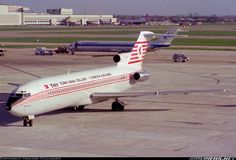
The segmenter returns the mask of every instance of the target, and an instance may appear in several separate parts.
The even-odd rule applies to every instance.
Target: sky
[[[22,5],[26,7],[29,7],[31,12],[46,12],[46,9],[63,8],[72,8],[75,14],[114,14],[143,15],[147,14],[152,15],[187,15],[191,13],[196,13],[200,15],[236,15],[236,0],[0,0],[0,4],[7,4]]]

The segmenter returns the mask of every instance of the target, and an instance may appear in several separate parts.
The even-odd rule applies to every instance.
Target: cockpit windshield
[[[30,93],[22,92],[20,93],[14,93],[10,94],[10,97],[25,98],[26,98],[32,95]]]
[[[11,93],[11,94],[8,99],[6,106],[7,109],[10,110],[12,106],[12,104],[21,99],[24,99],[32,95],[30,93],[25,91],[22,91],[19,93],[20,92],[16,93],[15,92]]]

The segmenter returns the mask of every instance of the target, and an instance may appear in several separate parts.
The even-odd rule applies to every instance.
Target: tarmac
[[[5,110],[4,103],[13,89],[19,84],[23,84],[40,77],[45,77],[77,71],[114,65],[111,56],[100,57],[84,52],[71,55],[36,56],[33,49],[8,49],[5,56],[0,58],[0,151],[0,156],[7,157],[33,157],[130,157],[142,157],[203,156],[236,156],[236,83],[236,53],[231,51],[163,50],[156,53],[149,53],[145,58],[143,67],[152,74],[150,79],[135,86],[129,91],[159,91],[182,90],[205,89],[230,89],[230,91],[225,93],[201,93],[143,97],[133,98],[122,98],[126,105],[125,111],[121,112],[111,112],[111,106],[112,100],[87,106],[83,112],[76,112],[71,108],[67,108],[36,116],[33,127],[23,127],[22,119],[12,115]],[[176,63],[172,62],[172,53],[183,53],[190,57],[190,61],[185,63]]]

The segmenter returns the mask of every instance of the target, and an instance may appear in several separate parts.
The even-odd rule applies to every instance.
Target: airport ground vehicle
[[[53,55],[53,51],[51,50],[46,49],[48,48],[43,47],[39,47],[35,49],[35,54],[38,55]]]
[[[0,56],[4,56],[5,54],[3,53],[7,51],[6,50],[0,49]]]
[[[55,51],[55,53],[67,53],[67,54],[71,52],[68,50],[68,47],[64,46],[61,47],[58,47]]]
[[[189,60],[189,57],[188,57],[183,54],[173,54],[173,61],[176,62],[185,62]]]

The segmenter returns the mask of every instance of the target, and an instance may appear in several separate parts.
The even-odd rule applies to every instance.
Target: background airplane
[[[126,52],[130,52],[135,43],[136,42],[114,42],[108,41],[110,42],[102,41],[77,41],[69,45],[68,50],[73,54],[76,52],[80,51],[81,52],[85,51],[90,52],[116,52],[121,53]],[[153,40],[155,38],[159,38],[155,41],[149,42],[147,47],[148,51],[158,49],[165,47],[169,47],[171,44],[171,43],[175,37],[186,37],[186,35],[177,35],[178,32],[183,31],[179,29],[171,29],[166,32],[167,33],[161,34],[153,34],[152,36]]]

